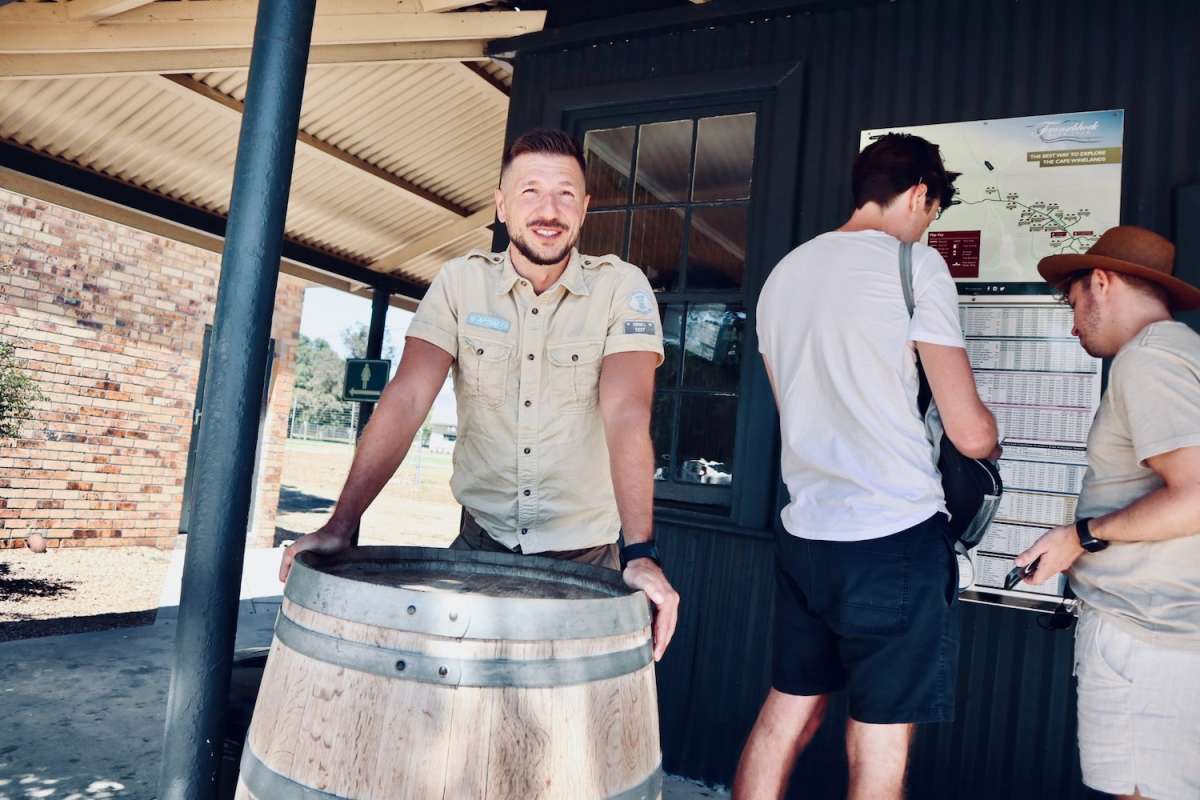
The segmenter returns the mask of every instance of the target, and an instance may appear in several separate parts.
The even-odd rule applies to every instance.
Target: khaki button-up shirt
[[[451,486],[455,497],[493,538],[508,547],[531,553],[592,547],[616,541],[620,529],[603,423],[598,406],[600,370],[604,356],[627,351],[657,352],[661,365],[663,349],[657,305],[648,281],[639,269],[613,256],[589,257],[573,251],[560,281],[540,295],[515,270],[507,254],[476,251],[446,264],[434,279],[406,334],[427,341],[452,355],[458,422]]]

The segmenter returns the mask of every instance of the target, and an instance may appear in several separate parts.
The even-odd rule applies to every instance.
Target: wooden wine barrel
[[[237,797],[270,800],[332,798],[495,800],[542,798],[649,800],[661,797],[662,775],[648,600],[629,590],[615,571],[540,557],[427,548],[363,547],[329,559],[301,553],[290,574],[241,763]]]

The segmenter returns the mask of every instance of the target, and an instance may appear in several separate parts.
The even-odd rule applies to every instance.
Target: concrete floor
[[[173,652],[182,551],[177,551],[162,594],[161,607],[154,625],[0,643],[0,799],[101,800],[105,798],[152,799],[156,794],[164,712]],[[247,553],[237,636],[238,649],[268,645],[279,601],[279,585],[275,577],[280,551],[262,550]],[[664,800],[687,800],[728,797],[728,793],[671,777],[664,791]]]

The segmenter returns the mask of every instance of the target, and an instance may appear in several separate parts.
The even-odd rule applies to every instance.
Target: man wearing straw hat
[[[1038,264],[1042,277],[1061,290],[1074,311],[1074,333],[1091,356],[1112,358],[1109,382],[1087,440],[1087,467],[1074,524],[1053,528],[1015,560],[1020,567],[1035,565],[1027,580],[1036,584],[1064,571],[1081,602],[1075,649],[1075,670],[1078,680],[1078,734],[1084,782],[1093,789],[1119,796],[1175,800],[1200,797],[1200,566],[1200,335],[1172,317],[1172,311],[1200,308],[1200,290],[1173,276],[1174,249],[1170,242],[1145,228],[1123,226],[1108,230],[1087,253],[1048,257]]]
[[[365,430],[332,517],[321,529],[298,540],[285,553],[279,576],[285,580],[295,554],[307,550],[330,554],[345,549],[362,514],[398,467],[452,366],[459,422],[451,488],[465,511],[456,549],[541,555],[621,569],[626,584],[643,591],[655,606],[654,657],[660,659],[674,632],[679,598],[661,570],[652,538],[653,453],[649,429],[655,370],[663,358],[661,328],[651,288],[643,271],[612,256],[583,256],[575,249],[588,205],[584,156],[578,143],[561,130],[535,130],[518,137],[504,154],[496,197],[497,217],[507,228],[511,245],[502,253],[473,252],[447,263],[431,284],[410,325],[400,365]],[[626,543],[618,558],[617,538],[622,533]]]

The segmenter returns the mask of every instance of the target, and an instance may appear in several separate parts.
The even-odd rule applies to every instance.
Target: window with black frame
[[[656,461],[657,499],[709,506],[729,507],[736,478],[733,466],[746,319],[744,291],[756,121],[756,113],[713,115],[586,130],[587,180],[591,203],[579,246],[582,252],[599,255],[613,253],[643,269],[657,295],[663,323],[665,362],[657,372],[652,427]]]

